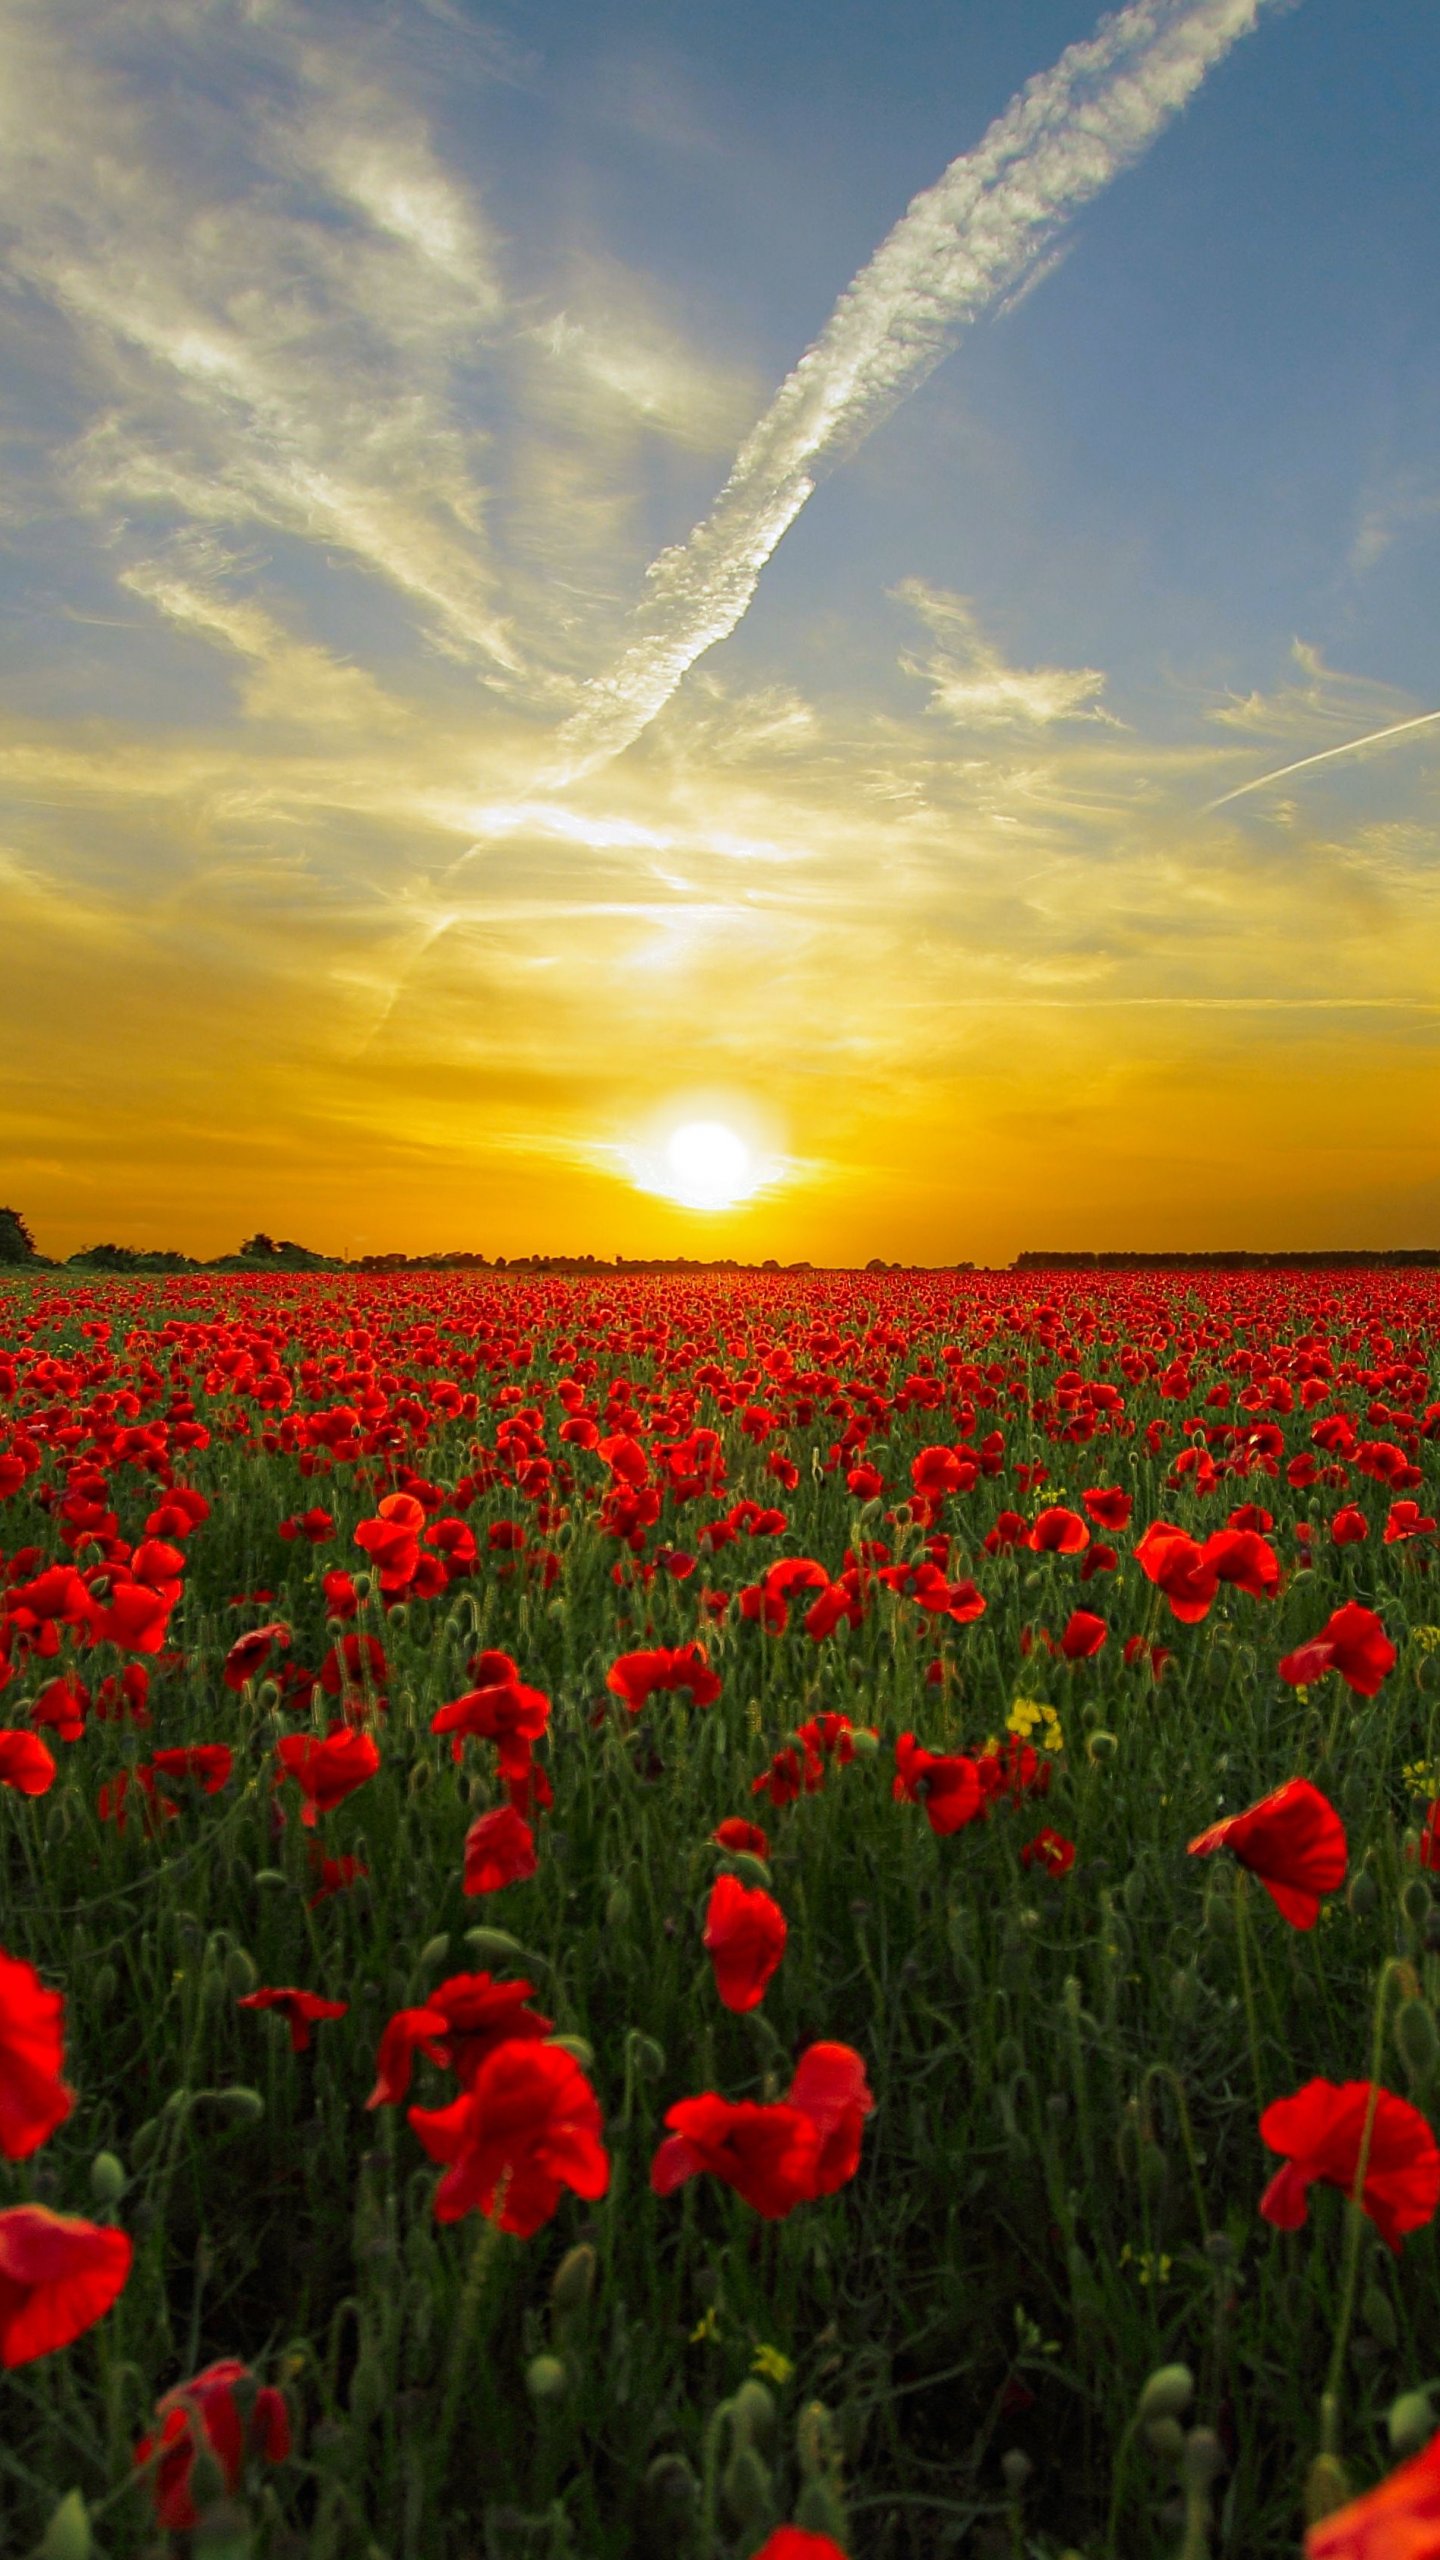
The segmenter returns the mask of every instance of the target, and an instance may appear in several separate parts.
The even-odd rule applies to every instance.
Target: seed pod
[[[742,2445],[757,2441],[768,2446],[773,2439],[776,2416],[776,2404],[770,2391],[757,2378],[747,2378],[739,2387],[730,2404],[730,2419],[735,2443]]]
[[[525,2383],[528,2395],[536,2404],[553,2403],[564,2397],[569,2384],[566,2369],[561,2359],[552,2354],[542,2353],[533,2357],[526,2368]]]
[[[1001,2472],[1008,2492],[1015,2500],[1020,2498],[1033,2472],[1033,2465],[1029,2456],[1019,2447],[1008,2448],[1001,2458]]]
[[[519,1959],[529,1962],[538,1961],[527,1957],[519,1940],[503,1929],[479,1924],[465,1931],[465,1945],[478,1960],[485,1962]]]
[[[1412,1876],[1406,1883],[1402,1891],[1401,1902],[1406,1919],[1413,1929],[1422,1930],[1432,1905],[1432,1897],[1428,1883],[1420,1876]]]
[[[1089,1735],[1086,1746],[1087,1756],[1091,1762],[1097,1765],[1109,1764],[1118,1749],[1117,1737],[1105,1729],[1098,1729]]]
[[[1178,2419],[1171,2415],[1163,2415],[1146,2422],[1143,2432],[1151,2449],[1159,2458],[1173,2463],[1179,2460],[1185,2449],[1186,2437]]]
[[[1195,2386],[1193,2373],[1184,2363],[1174,2363],[1154,2370],[1143,2386],[1136,2408],[1137,2424],[1167,2416],[1179,2419],[1185,2415],[1193,2399]]]
[[[773,2491],[770,2470],[752,2444],[741,2444],[727,2462],[721,2479],[721,2492],[726,2510],[737,2526],[758,2531],[770,2521]]]
[[[440,1933],[428,1940],[420,1952],[419,1966],[422,1971],[428,1972],[447,1962],[450,1955],[450,1938],[448,1933]]]
[[[89,2175],[92,2195],[97,2204],[103,2207],[112,2207],[118,2204],[125,2194],[129,2181],[122,2163],[113,2152],[102,2150],[92,2158]]]
[[[1387,2429],[1391,2450],[1398,2459],[1404,2459],[1422,2450],[1435,2432],[1436,2422],[1434,2408],[1427,2391],[1414,2390],[1401,2395],[1393,2402],[1387,2417]]]
[[[1379,1887],[1367,1869],[1362,1869],[1351,1880],[1347,1893],[1347,1904],[1352,1915],[1360,1919],[1369,1919],[1378,1910],[1380,1902]],[[1317,2465],[1329,2457],[1317,2457]],[[1321,2513],[1329,2513],[1328,2508]]]
[[[1410,1999],[1402,2002],[1396,2011],[1393,2023],[1394,2039],[1406,2071],[1416,2082],[1428,2079],[1440,2058],[1440,2037],[1432,2011],[1423,2000]]]

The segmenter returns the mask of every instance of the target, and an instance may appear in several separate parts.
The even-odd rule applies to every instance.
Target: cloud
[[[1134,0],[1027,86],[971,152],[953,161],[938,183],[919,196],[842,296],[820,337],[800,360],[745,443],[713,509],[686,541],[652,563],[634,638],[560,734],[574,770],[621,752],[653,719],[699,656],[735,629],[754,595],[762,570],[824,473],[856,448],[940,364],[962,326],[1015,290],[1052,247],[1064,222],[1143,152],[1232,45],[1255,26],[1266,0]]]
[[[1328,667],[1319,649],[1296,637],[1291,644],[1291,657],[1302,679],[1267,693],[1255,689],[1246,695],[1228,694],[1221,702],[1207,706],[1207,718],[1218,726],[1275,741],[1319,746],[1336,741],[1337,733],[1384,725],[1387,719],[1400,719],[1414,709],[1413,699],[1390,685]]]
[[[901,669],[930,686],[929,710],[967,727],[1018,725],[1044,727],[1056,722],[1080,720],[1111,722],[1113,717],[1098,705],[1106,677],[1094,669],[1020,668],[1008,665],[1001,652],[985,638],[972,605],[965,597],[930,587],[924,580],[911,576],[892,592],[925,623],[935,644],[928,656],[901,655]]]
[[[1416,471],[1400,471],[1368,493],[1365,499],[1350,554],[1350,570],[1359,577],[1376,566],[1403,532],[1433,526],[1440,518],[1440,490],[1433,478]]]
[[[298,725],[369,730],[399,726],[406,714],[368,673],[289,633],[260,603],[226,593],[222,574],[238,565],[216,547],[191,544],[181,548],[179,562],[141,561],[120,573],[120,583],[181,628],[195,631],[237,655],[251,670],[241,698],[246,717]]]

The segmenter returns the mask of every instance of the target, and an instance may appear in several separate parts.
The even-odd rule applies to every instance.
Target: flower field
[[[1333,2560],[1440,2553],[1439,2396],[1440,1810],[1440,1298],[1423,1273],[879,1274],[16,1281],[0,1295],[0,2545],[7,2554],[317,2554],[317,2560],[870,2560],[1295,2553]]]

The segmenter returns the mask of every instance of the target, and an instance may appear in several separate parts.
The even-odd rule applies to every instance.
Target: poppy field
[[[1439,1298],[1425,1272],[460,1275],[13,1281],[0,1294],[0,2548],[44,2560],[144,2553],[344,2560],[1036,2560],[1440,2552],[1440,2030]]]

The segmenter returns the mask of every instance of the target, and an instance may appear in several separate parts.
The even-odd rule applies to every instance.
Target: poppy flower
[[[276,1748],[283,1775],[294,1778],[306,1800],[300,1816],[305,1827],[314,1829],[321,1814],[331,1812],[378,1771],[382,1760],[374,1740],[362,1730],[342,1723],[331,1727],[323,1738],[312,1734],[283,1735]]]
[[[30,1963],[0,1950],[0,2151],[11,2160],[25,2159],[43,2144],[71,2111],[74,2094],[59,2077],[63,2058],[64,2006],[61,1994],[47,1989]]]
[[[412,1496],[403,1492],[386,1495],[377,1505],[377,1516],[358,1524],[353,1538],[370,1557],[383,1593],[396,1594],[404,1591],[413,1578],[420,1559],[419,1535],[427,1520],[423,1505]]]
[[[1027,1868],[1039,1866],[1054,1876],[1065,1876],[1073,1868],[1076,1856],[1076,1844],[1052,1828],[1045,1827],[1020,1849],[1021,1864]]]
[[[1085,1511],[1096,1525],[1112,1532],[1122,1532],[1128,1527],[1132,1510],[1132,1498],[1121,1486],[1091,1488],[1081,1493],[1081,1500]]]
[[[1147,1579],[1164,1593],[1173,1616],[1183,1623],[1197,1623],[1207,1615],[1220,1579],[1195,1540],[1172,1524],[1157,1520],[1148,1527],[1134,1549],[1135,1557]]]
[[[978,1471],[973,1461],[944,1446],[934,1446],[922,1450],[911,1463],[911,1481],[914,1492],[928,1500],[938,1500],[957,1492],[970,1489],[976,1482]]]
[[[431,1718],[431,1732],[450,1735],[453,1759],[460,1762],[466,1735],[493,1741],[498,1745],[502,1771],[519,1775],[530,1765],[530,1745],[546,1732],[552,1707],[547,1694],[520,1681],[517,1668],[507,1655],[499,1654],[481,1660],[501,1667],[461,1697],[443,1704]]]
[[[46,1793],[55,1782],[56,1764],[52,1754],[38,1734],[20,1729],[0,1729],[0,1784],[32,1797]]]
[[[858,2166],[864,2120],[875,2108],[861,2055],[844,2043],[823,2041],[811,2045],[797,2064],[786,2101],[809,2117],[820,2139],[813,2193],[829,2195],[853,2176]]]
[[[178,1780],[193,1779],[207,1796],[217,1794],[228,1782],[233,1772],[233,1752],[229,1744],[217,1743],[160,1748],[153,1751],[150,1765],[158,1775]]]
[[[1438,2433],[1429,2444],[1375,2487],[1309,2527],[1304,2540],[1304,2560],[1433,2560],[1440,2551],[1440,2437]]]
[[[1306,1686],[1335,1669],[1354,1693],[1367,1697],[1375,1696],[1396,1659],[1396,1648],[1387,1637],[1378,1614],[1355,1602],[1347,1602],[1333,1612],[1322,1630],[1286,1657],[1277,1665],[1279,1677],[1291,1685]]]
[[[536,1873],[537,1863],[533,1834],[530,1825],[513,1806],[506,1805],[480,1816],[468,1829],[464,1846],[463,1892],[469,1896],[491,1893],[511,1883],[527,1880]]]
[[[788,1930],[782,1909],[763,1888],[748,1885],[729,1872],[716,1879],[707,1908],[703,1942],[711,1957],[717,1994],[726,2008],[739,2015],[758,2007],[783,1956]]]
[[[236,2005],[250,2010],[275,2010],[284,2017],[288,2025],[292,2052],[309,2050],[313,2025],[321,2020],[336,2018],[347,2014],[349,2003],[329,2000],[308,1990],[288,1987],[263,1987],[239,1997]]]
[[[307,1898],[307,1908],[312,1910],[325,1900],[368,1877],[369,1870],[357,1856],[348,1854],[337,1857],[318,1855],[312,1851],[312,1874],[318,1878],[317,1890]]]
[[[1337,1546],[1364,1542],[1369,1537],[1369,1525],[1365,1514],[1355,1505],[1346,1505],[1336,1509],[1329,1527],[1332,1541]]]
[[[1102,1649],[1108,1638],[1108,1629],[1105,1619],[1092,1612],[1078,1609],[1073,1611],[1057,1643],[1061,1657],[1070,1661],[1091,1659]]]
[[[632,1714],[638,1713],[656,1691],[687,1691],[695,1708],[709,1707],[722,1693],[722,1681],[709,1665],[704,1646],[696,1640],[681,1647],[644,1650],[622,1655],[608,1668],[604,1686],[623,1701]]]
[[[370,1635],[348,1634],[332,1644],[321,1665],[320,1684],[327,1696],[337,1697],[351,1690],[366,1689],[383,1692],[388,1666],[383,1646],[378,1638]]]
[[[1397,2255],[1405,2234],[1430,2222],[1440,2201],[1440,2153],[1425,2117],[1408,2101],[1369,2082],[1332,2083],[1317,2077],[1289,2097],[1273,2102],[1260,2118],[1259,2133],[1267,2146],[1288,2156],[1260,2199],[1259,2212],[1280,2229],[1297,2229],[1305,2223],[1309,2185],[1319,2181],[1353,2192],[1367,2114],[1374,2099],[1374,2112],[1360,2204]]]
[[[48,1682],[33,1701],[29,1711],[34,1727],[54,1730],[63,1742],[77,1741],[83,1733],[91,1701],[88,1689],[75,1675],[57,1677]]]
[[[134,2451],[136,2466],[155,2461],[150,2477],[157,2521],[165,2532],[191,2532],[200,2522],[192,2488],[196,2454],[202,2447],[219,2470],[230,2495],[239,2488],[247,2453],[275,2464],[286,2458],[292,2444],[284,2396],[271,2385],[253,2392],[253,2376],[239,2360],[225,2358],[165,2393],[155,2407],[159,2428],[144,2437]],[[248,2413],[243,2417],[236,2399],[237,2386],[247,2385]]]
[[[1422,1514],[1417,1503],[1412,1499],[1394,1501],[1390,1507],[1383,1533],[1383,1543],[1388,1545],[1407,1541],[1417,1537],[1434,1535],[1437,1526],[1436,1517]]]
[[[774,2529],[754,2554],[754,2560],[848,2560],[843,2548],[829,2535],[786,2524]]]
[[[816,2123],[798,2105],[728,2101],[716,2093],[708,2092],[673,2104],[663,2119],[670,2133],[655,2152],[650,2181],[656,2194],[667,2195],[691,2177],[706,2171],[734,2189],[756,2211],[768,2219],[784,2218],[800,2203],[814,2196],[821,2145]]]
[[[133,2246],[126,2233],[32,2204],[0,2211],[0,2363],[10,2369],[63,2348],[106,2315],[129,2278]]]
[[[545,2042],[511,2040],[501,2044],[482,2064],[471,2087],[444,2110],[409,2109],[408,2118],[431,2159],[448,2164],[433,2201],[437,2220],[449,2223],[473,2211],[495,2215],[499,2228],[527,2239],[552,2218],[566,2186],[588,2202],[605,2195],[611,2174],[598,2099],[578,2061],[561,2047]]]
[[[1225,1847],[1258,1876],[1283,1916],[1299,1929],[1312,1929],[1318,1917],[1321,1896],[1337,1890],[1344,1880],[1348,1854],[1344,1824],[1326,1797],[1310,1782],[1298,1777],[1242,1812],[1209,1827],[1189,1843],[1189,1855],[1206,1856]]]
[[[711,1837],[715,1844],[732,1853],[747,1853],[768,1862],[770,1852],[768,1836],[761,1826],[737,1817],[727,1817],[718,1824]]]
[[[1043,1553],[1078,1554],[1090,1543],[1090,1531],[1079,1514],[1064,1506],[1051,1506],[1040,1511],[1031,1525],[1024,1544],[1032,1550]]]
[[[140,1581],[115,1583],[108,1604],[98,1608],[93,1620],[95,1638],[110,1642],[123,1652],[156,1653],[164,1647],[172,1602]]]
[[[527,1980],[500,1982],[484,1972],[452,1977],[439,1984],[423,2005],[402,2010],[391,2017],[381,2037],[376,2084],[366,2102],[367,2108],[400,2103],[408,2093],[414,2051],[419,2050],[441,2067],[454,2068],[464,2088],[471,2086],[488,2055],[504,2042],[543,2040],[553,2032],[553,2022],[526,2005],[534,1986]]]
[[[241,1693],[249,1682],[259,1676],[275,1649],[287,1650],[292,1642],[291,1628],[280,1622],[273,1622],[249,1631],[238,1638],[227,1653],[222,1671],[223,1682],[233,1693]]]
[[[1253,1529],[1229,1527],[1209,1535],[1201,1551],[1204,1566],[1219,1578],[1258,1598],[1273,1598],[1279,1589],[1279,1559],[1265,1538]]]
[[[981,1776],[974,1760],[966,1755],[934,1754],[918,1744],[913,1733],[903,1733],[895,1743],[896,1771],[892,1792],[896,1800],[923,1802],[931,1829],[939,1836],[949,1836],[976,1817],[982,1806]]]
[[[301,1538],[313,1546],[325,1543],[334,1535],[335,1523],[333,1515],[320,1506],[315,1506],[302,1513],[293,1514],[278,1524],[278,1535],[291,1543]]]

